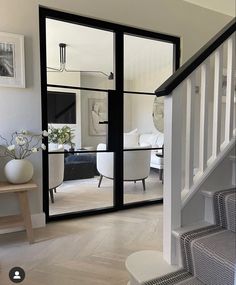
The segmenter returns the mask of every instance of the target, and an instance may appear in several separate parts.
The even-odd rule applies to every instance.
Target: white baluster
[[[212,158],[215,159],[220,151],[221,137],[221,118],[222,96],[222,87],[223,65],[223,46],[222,46],[216,51],[215,56],[215,60],[214,81],[214,90],[213,121],[213,129],[212,150]]]
[[[226,97],[226,107],[225,128],[225,145],[227,145],[231,139],[233,134],[233,123],[234,93],[234,71],[235,51],[235,34],[234,34],[228,39],[227,44],[227,76]]]
[[[209,57],[201,66],[201,90],[200,121],[200,128],[199,149],[199,169],[201,173],[203,173],[207,166],[207,151],[208,143],[207,145],[208,139],[208,107],[209,85],[209,74],[210,70]]]
[[[194,114],[195,88],[195,72],[190,75],[190,76],[187,80],[187,96],[186,117],[186,144],[185,165],[185,190],[189,190],[191,187],[193,183],[193,174],[194,152]]]

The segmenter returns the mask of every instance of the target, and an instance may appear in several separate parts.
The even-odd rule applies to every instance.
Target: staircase
[[[216,224],[194,230],[181,234],[179,239],[180,243],[183,267],[179,270],[155,279],[142,283],[145,285],[210,285],[233,285],[235,272],[236,260],[236,190],[234,189],[215,192],[213,197],[214,203],[214,212]]]
[[[163,261],[160,260],[160,252],[156,258],[156,268],[164,268],[163,273],[159,270],[154,278],[154,270],[150,273],[151,278],[145,276],[133,268],[129,258],[126,263],[127,268],[131,275],[130,284],[161,285],[179,284],[184,285],[234,285],[234,275],[236,260],[235,209],[236,205],[235,192],[235,156],[236,134],[236,63],[235,59],[236,17],[226,26],[163,84],[156,91],[156,96],[165,96],[165,124],[164,128],[165,144],[164,178],[163,238]],[[194,223],[196,212],[202,211],[202,219]],[[145,253],[141,253],[136,259],[144,257]],[[222,174],[221,180],[217,176],[218,172]],[[189,219],[186,225],[186,215]],[[150,266],[151,254],[148,262]]]
[[[156,91],[156,96],[165,96],[165,127],[165,152],[164,171],[165,175],[164,192],[164,208],[163,257],[169,264],[179,264],[179,255],[175,239],[172,234],[173,230],[183,226],[183,215],[187,215],[194,220],[194,212],[190,210],[186,212],[186,207],[204,187],[216,170],[231,153],[235,147],[236,139],[236,103],[236,79],[235,56],[236,20],[235,18],[225,27],[161,86]],[[214,180],[210,189],[223,190],[226,185],[214,185]],[[195,209],[201,206],[201,201],[194,201],[193,205]],[[227,173],[230,169],[223,169],[222,173]],[[232,169],[231,176],[228,180],[232,180]]]

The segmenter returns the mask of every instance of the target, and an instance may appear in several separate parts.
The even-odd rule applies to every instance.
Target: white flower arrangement
[[[3,145],[0,143],[0,152],[0,156],[5,157],[9,157],[13,159],[24,159],[30,156],[32,153],[36,153],[41,150],[46,150],[46,145],[41,142],[45,139],[44,138],[48,136],[48,132],[45,130],[40,134],[33,134],[26,130],[25,130],[18,131],[12,133],[10,141],[0,135],[0,142],[3,140]]]
[[[56,128],[52,126],[49,127],[48,136],[48,142],[50,143],[67,144],[71,146],[72,148],[75,144],[72,141],[74,138],[75,137],[73,129],[66,125],[61,128]]]

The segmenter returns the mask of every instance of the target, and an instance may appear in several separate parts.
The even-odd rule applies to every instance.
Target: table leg
[[[164,182],[163,181],[163,169],[159,169],[159,177],[160,181]]]
[[[30,210],[28,200],[27,191],[23,191],[21,192],[17,192],[20,206],[20,210],[21,210],[22,217],[24,221],[25,226],[29,243],[33,243],[34,241],[33,231],[32,226]]]

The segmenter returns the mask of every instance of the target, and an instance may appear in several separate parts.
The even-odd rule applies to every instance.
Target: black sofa
[[[83,153],[75,154],[67,153],[69,154],[65,154],[65,162],[64,177],[64,181],[70,180],[83,179],[92,178],[96,175],[100,175],[99,174],[96,167],[96,154],[90,153]]]

